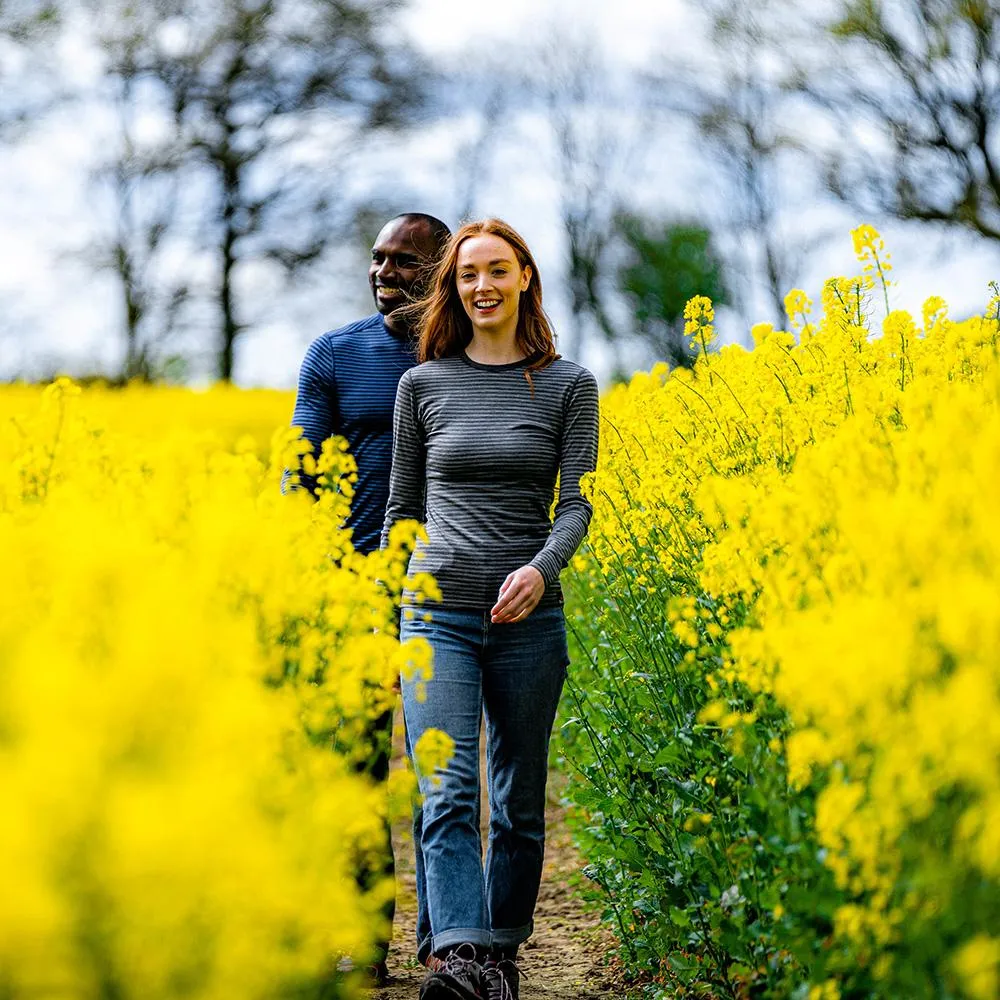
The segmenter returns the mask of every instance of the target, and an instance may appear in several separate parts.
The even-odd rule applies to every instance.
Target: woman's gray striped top
[[[483,365],[462,354],[421,364],[402,375],[395,402],[392,471],[382,546],[393,523],[409,517],[425,523],[429,541],[419,544],[410,560],[410,572],[433,573],[442,592],[441,606],[486,611],[496,603],[500,586],[509,573],[529,563],[540,571],[547,587],[539,606],[557,605],[563,601],[558,576],[585,536],[593,508],[579,490],[580,476],[595,469],[598,443],[598,388],[594,376],[586,369],[562,358],[531,374],[533,392],[525,377],[526,361],[502,365]],[[553,520],[549,520],[557,474],[561,483]]]

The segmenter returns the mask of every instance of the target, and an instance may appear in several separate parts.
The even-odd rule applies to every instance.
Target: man
[[[353,547],[364,554],[378,549],[388,496],[392,449],[392,417],[397,385],[404,371],[416,364],[411,315],[403,307],[425,292],[424,281],[451,234],[444,222],[423,213],[406,213],[391,220],[381,229],[372,247],[369,280],[378,313],[318,337],[308,349],[301,368],[293,419],[318,456],[322,442],[334,434],[345,438],[359,469],[348,527],[353,529]],[[314,494],[316,490],[316,480],[300,472],[301,485]]]
[[[424,294],[426,281],[451,234],[447,226],[435,217],[421,213],[406,213],[386,222],[372,246],[369,280],[377,313],[319,337],[309,346],[301,368],[292,424],[301,428],[317,457],[323,441],[335,434],[345,438],[357,465],[357,480],[347,527],[351,528],[354,549],[365,554],[378,549],[388,496],[392,453],[392,421],[397,385],[402,374],[416,363],[413,316],[404,307]],[[366,770],[378,781],[388,777],[392,720],[391,711],[373,723],[373,740],[378,749]],[[381,947],[372,975],[378,985],[386,980],[387,941]],[[364,887],[377,875],[394,876],[394,864],[390,848],[383,873],[362,872],[358,879]],[[300,487],[316,494],[316,478],[300,473]],[[395,909],[391,901],[385,912],[390,923]]]

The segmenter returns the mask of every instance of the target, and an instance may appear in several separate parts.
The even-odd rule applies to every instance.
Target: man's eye
[[[375,262],[381,263],[383,258],[382,254],[374,250],[371,255],[372,260]]]

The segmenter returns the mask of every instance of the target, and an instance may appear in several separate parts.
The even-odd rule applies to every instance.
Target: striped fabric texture
[[[397,385],[403,373],[416,364],[413,343],[391,334],[380,315],[375,315],[320,336],[309,347],[301,367],[292,425],[300,427],[318,456],[323,441],[335,434],[345,438],[359,469],[348,527],[352,529],[352,541],[355,549],[365,554],[378,548],[388,498],[392,448],[392,418]],[[315,494],[316,480],[302,475],[302,486]]]
[[[595,469],[598,443],[598,386],[591,372],[562,358],[525,379],[526,361],[503,365],[482,365],[462,354],[425,363],[407,372],[400,380],[395,406],[393,460],[389,499],[382,539],[397,520],[411,518],[425,522],[429,541],[419,544],[410,560],[410,572],[432,572],[442,590],[442,607],[487,610],[495,604],[500,586],[509,573],[529,563],[540,571],[546,585],[540,607],[562,604],[559,574],[585,536],[593,508],[579,491],[580,476]],[[554,518],[549,519],[558,475],[560,484]]]

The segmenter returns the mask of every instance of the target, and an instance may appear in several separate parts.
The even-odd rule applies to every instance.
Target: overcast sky
[[[111,282],[94,276],[71,249],[86,246],[89,222],[85,176],[100,125],[67,115],[23,144],[0,148],[0,304],[0,378],[15,371],[114,368],[121,349],[117,331],[117,303]],[[573,3],[508,0],[488,8],[463,0],[412,0],[400,27],[434,60],[449,60],[482,44],[487,50],[505,41],[531,40],[544,10],[545,18],[570,30],[592,29],[611,59],[642,66],[667,50],[697,55],[700,20],[682,0],[577,0]],[[545,279],[546,304],[558,328],[569,321],[559,281],[563,251],[552,184],[540,162],[529,119],[511,123],[476,192],[475,213],[501,215],[521,230],[533,248]],[[370,309],[364,265],[360,260],[356,274],[319,277],[312,294],[269,316],[238,346],[237,381],[249,385],[292,386],[306,345],[323,330],[350,321]],[[998,255],[966,239],[936,235],[930,230],[894,224],[881,227],[892,251],[899,285],[893,291],[893,306],[918,311],[928,294],[944,294],[955,315],[981,309],[987,298],[986,282],[1000,275]],[[459,178],[453,152],[462,139],[462,122],[431,127],[383,151],[387,185],[402,159],[415,208],[437,213],[453,224]],[[824,277],[855,270],[848,231],[858,221],[829,204],[804,205],[789,225],[800,232],[841,233],[810,252],[801,283],[816,300]],[[716,194],[680,148],[650,185],[647,200],[680,214],[693,214]],[[731,340],[745,335],[744,326],[731,318],[723,332]],[[601,358],[581,359],[600,370]]]

